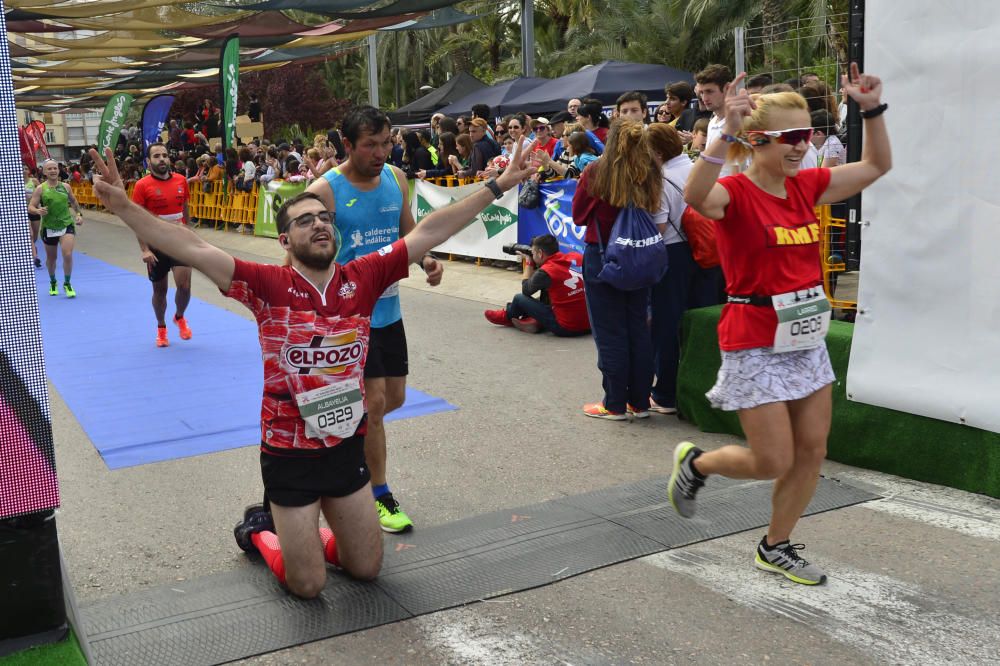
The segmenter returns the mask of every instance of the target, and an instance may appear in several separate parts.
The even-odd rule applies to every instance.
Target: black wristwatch
[[[501,199],[504,195],[503,191],[497,183],[495,178],[490,178],[484,182],[485,187],[491,191],[497,200]]]
[[[888,107],[888,103],[883,103],[878,106],[873,108],[866,111],[860,111],[860,116],[864,119],[870,119],[876,117],[880,115],[886,111]]]

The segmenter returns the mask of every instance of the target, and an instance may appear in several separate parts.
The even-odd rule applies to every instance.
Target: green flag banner
[[[220,74],[220,85],[222,93],[222,125],[224,146],[229,147],[233,145],[234,139],[239,73],[239,40],[238,35],[234,34],[226,38],[221,51]]]
[[[103,156],[105,148],[109,147],[114,149],[117,144],[122,126],[133,101],[133,96],[126,93],[117,93],[109,98],[101,119],[98,136],[98,152]]]
[[[492,259],[511,259],[510,255],[501,252],[504,244],[517,243],[518,193],[516,189],[506,192],[502,198],[492,203],[461,231],[436,249],[441,252],[445,252]],[[460,200],[485,187],[481,182],[459,187],[442,187],[416,179],[410,201],[417,224],[431,212]]]
[[[254,235],[273,238],[277,238],[276,215],[277,211],[285,201],[304,191],[306,187],[305,181],[291,182],[280,180],[272,180],[265,185],[261,185],[258,190],[258,205],[254,228]]]

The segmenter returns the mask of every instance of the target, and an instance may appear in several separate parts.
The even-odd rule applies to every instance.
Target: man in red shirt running
[[[148,147],[147,152],[150,174],[140,179],[133,190],[132,200],[161,219],[177,225],[186,225],[189,218],[188,211],[189,188],[186,177],[172,171],[170,158],[166,147],[161,143],[153,143]],[[190,300],[191,268],[168,254],[149,246],[139,238],[143,261],[146,265],[149,278],[153,285],[152,304],[157,321],[156,347],[165,347],[169,345],[165,318],[167,306],[168,276],[173,272],[176,289],[174,322],[178,328],[181,339],[188,340],[193,336],[184,316]]]
[[[506,172],[463,200],[430,214],[404,238],[341,266],[334,261],[338,247],[332,216],[316,194],[307,192],[288,200],[277,213],[278,239],[289,255],[284,266],[258,264],[236,259],[182,226],[165,224],[129,200],[109,149],[106,162],[92,149],[97,175],[93,188],[103,204],[134,231],[139,239],[205,274],[222,292],[246,305],[258,321],[264,366],[264,390],[261,413],[261,469],[271,513],[253,508],[235,530],[239,544],[247,550],[258,550],[274,574],[292,593],[305,598],[316,598],[325,586],[327,561],[360,579],[373,579],[382,564],[382,533],[373,503],[364,452],[364,437],[367,430],[363,375],[375,303],[387,287],[407,275],[411,257],[420,257],[465,227],[485,207],[531,175],[538,164],[527,164],[532,146],[522,151],[519,145]],[[317,530],[320,510],[333,530]]]

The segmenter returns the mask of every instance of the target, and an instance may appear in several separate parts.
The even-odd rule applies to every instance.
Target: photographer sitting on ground
[[[524,332],[534,333],[547,330],[560,337],[576,336],[588,333],[590,328],[584,293],[582,275],[582,255],[576,252],[560,253],[558,239],[554,236],[546,234],[534,237],[530,247],[521,245],[505,246],[504,252],[523,254],[526,258],[525,278],[522,282],[522,293],[516,295],[505,309],[487,310],[484,314],[487,320],[496,325],[515,327]],[[542,291],[541,299],[534,299],[533,294]]]

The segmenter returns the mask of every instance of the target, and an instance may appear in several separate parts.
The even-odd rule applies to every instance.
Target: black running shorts
[[[62,236],[67,234],[71,234],[75,235],[75,224],[70,224],[65,229],[65,234],[55,235],[57,236],[49,236],[49,232],[54,230],[48,229],[43,227],[41,230],[41,237],[44,244],[52,246],[57,246]]]
[[[147,264],[147,273],[151,282],[157,282],[167,277],[170,271],[174,267],[183,267],[185,265],[178,262],[171,257],[157,250],[151,249],[158,261],[153,265]]]
[[[403,321],[400,320],[385,327],[371,329],[368,353],[364,370],[364,377],[369,378],[396,377],[405,377],[408,373],[408,356],[407,345]]]
[[[298,450],[288,457],[261,451],[260,458],[262,475],[266,496],[271,503],[288,507],[308,506],[323,497],[347,497],[366,485],[371,478],[365,460],[363,435],[354,435],[334,447],[316,450],[315,454]]]

